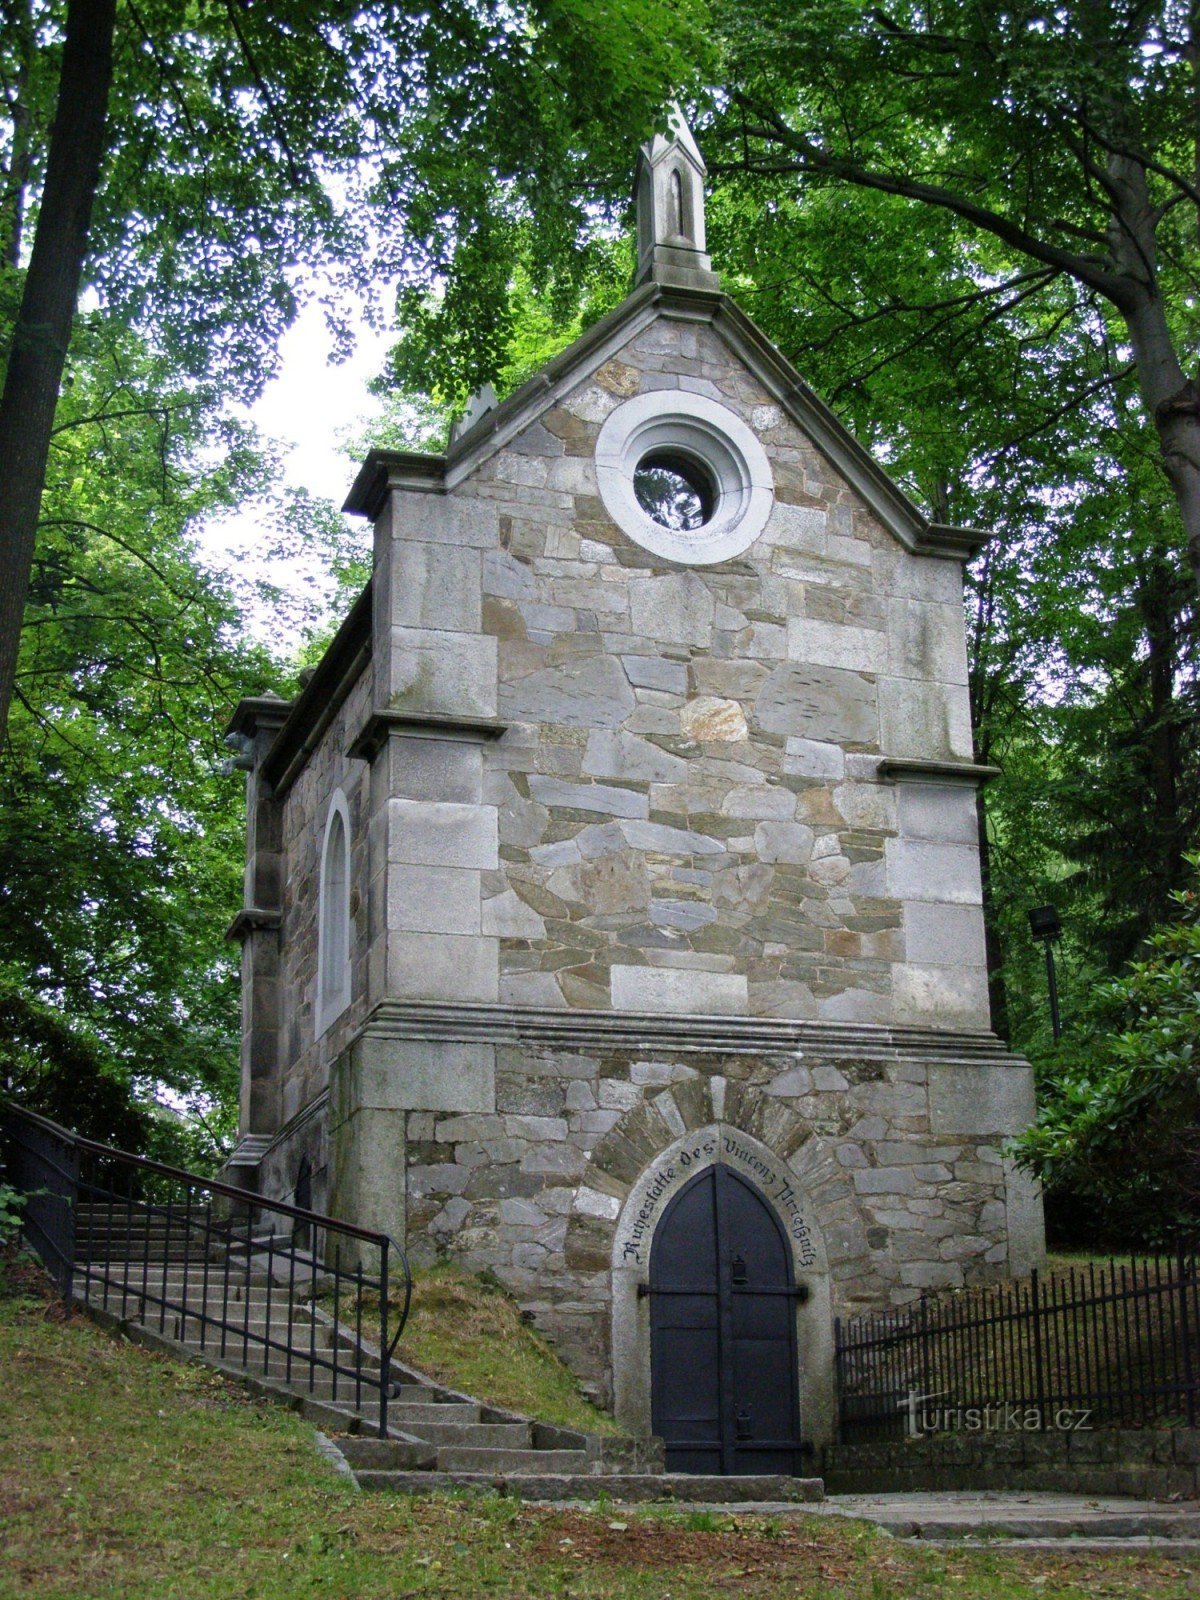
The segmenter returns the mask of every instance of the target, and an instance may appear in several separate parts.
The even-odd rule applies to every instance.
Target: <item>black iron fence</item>
[[[1194,1249],[1180,1248],[1174,1255],[1085,1267],[947,1295],[930,1295],[901,1310],[837,1320],[835,1340],[841,1438],[846,1443],[946,1434],[1196,1425],[1200,1402],[1200,1266]]]
[[[11,1103],[0,1103],[0,1128],[9,1180],[26,1195],[21,1232],[64,1295],[154,1328],[180,1342],[303,1390],[316,1398],[378,1415],[379,1434],[386,1435],[391,1361],[409,1309],[411,1278],[403,1250],[387,1236],[91,1141]]]

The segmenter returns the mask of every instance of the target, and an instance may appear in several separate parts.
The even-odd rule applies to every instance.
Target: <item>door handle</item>
[[[740,1440],[753,1438],[753,1430],[751,1413],[745,1409],[739,1409],[736,1414],[736,1438]]]

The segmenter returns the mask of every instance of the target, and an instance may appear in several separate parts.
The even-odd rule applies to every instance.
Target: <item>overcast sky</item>
[[[380,402],[368,392],[368,382],[378,375],[394,333],[380,333],[359,321],[355,351],[348,361],[332,365],[328,359],[333,345],[319,304],[309,302],[282,340],[280,373],[248,412],[262,434],[277,442],[282,453],[284,482],[340,506],[352,483],[358,465],[345,451],[346,436],[361,435],[381,409]],[[303,584],[313,576],[263,558],[275,536],[254,507],[235,517],[209,523],[201,532],[201,544],[214,564],[226,568],[235,553],[246,558],[252,569],[282,588]],[[294,644],[295,640],[279,638],[277,619],[263,612],[252,618],[253,629],[274,646]]]

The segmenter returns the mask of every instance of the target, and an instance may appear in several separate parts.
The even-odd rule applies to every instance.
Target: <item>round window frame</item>
[[[768,458],[754,432],[732,410],[707,396],[681,390],[654,390],[627,400],[610,413],[598,436],[595,458],[600,497],[611,518],[632,541],[651,553],[688,567],[713,565],[742,554],[762,534],[774,504],[774,483]],[[649,516],[635,498],[634,471],[648,454],[673,451],[699,459],[712,480],[715,500],[711,517],[700,527],[690,531],[669,529]]]

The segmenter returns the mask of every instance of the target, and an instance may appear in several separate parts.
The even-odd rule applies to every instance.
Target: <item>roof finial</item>
[[[669,116],[670,138],[657,134],[640,149],[635,185],[637,212],[638,263],[635,282],[639,284],[651,281],[674,287],[717,289],[720,281],[705,250],[704,183],[706,172],[704,161],[677,103],[672,105]]]
[[[491,411],[497,408],[499,401],[494,388],[490,382],[486,382],[468,398],[464,412],[451,421],[449,439],[451,445]]]

